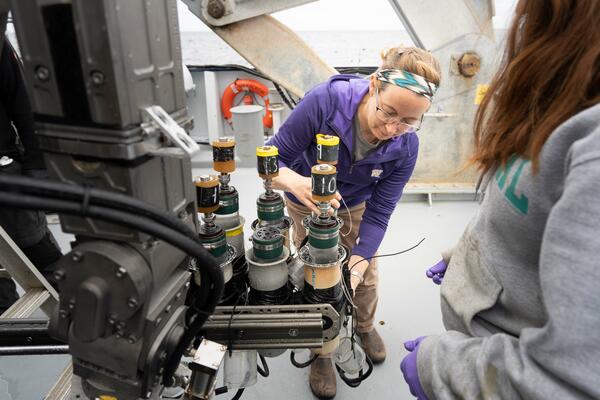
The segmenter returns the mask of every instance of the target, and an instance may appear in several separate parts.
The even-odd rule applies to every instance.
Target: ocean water
[[[380,53],[383,49],[400,45],[412,45],[412,41],[406,31],[400,30],[393,31],[301,31],[296,33],[326,62],[333,67],[360,66],[377,66],[380,62]],[[198,66],[205,65],[238,64],[248,67],[252,66],[246,61],[222,39],[212,31],[205,31],[201,32],[181,32],[182,56],[185,64]],[[18,52],[18,45],[15,33],[11,29],[6,34]]]
[[[401,44],[412,45],[412,41],[406,31],[399,30],[395,31],[303,31],[297,32],[300,37],[328,64],[335,67],[348,66],[376,66],[380,64],[380,53],[382,49],[397,46]],[[181,32],[181,39],[184,64],[194,65],[237,64],[251,66],[246,61],[215,33],[211,32]]]

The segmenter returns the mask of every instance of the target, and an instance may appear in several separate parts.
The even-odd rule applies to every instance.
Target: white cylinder
[[[358,374],[363,367],[366,358],[365,353],[361,346],[357,343],[352,343],[352,341],[349,337],[345,337],[340,340],[340,342],[333,354],[333,360],[337,366],[339,366],[346,374],[353,375]]]
[[[283,114],[284,108],[282,104],[278,103],[272,103],[269,108],[272,113],[273,119],[273,135],[275,135],[279,130],[279,129],[283,122]]]
[[[240,166],[245,167],[256,167],[257,162],[256,155],[256,147],[264,145],[264,130],[262,120],[264,113],[264,107],[257,105],[242,105],[231,108],[233,128],[236,141],[236,153],[240,161]]]
[[[286,285],[288,281],[288,268],[286,261],[289,255],[289,250],[284,246],[282,256],[278,260],[269,262],[259,261],[255,259],[253,249],[249,249],[246,253],[246,257],[249,267],[249,280],[251,288],[261,291],[271,291],[276,290]]]
[[[235,350],[231,352],[231,356],[227,353],[224,359],[223,384],[229,389],[235,389],[249,387],[255,385],[257,381],[257,354],[256,350],[244,351]]]

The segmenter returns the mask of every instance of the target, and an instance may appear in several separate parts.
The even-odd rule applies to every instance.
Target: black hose
[[[292,103],[288,97],[284,92],[281,87],[281,86],[274,82],[273,82],[276,89],[278,93],[284,102],[288,107],[291,111],[292,110],[296,107]]]
[[[54,181],[47,181],[28,177],[13,175],[3,175],[0,175],[0,187],[7,186],[7,188],[19,188],[19,192],[43,195],[60,199],[71,198],[75,200],[82,200],[87,198],[88,204],[93,205],[101,205],[119,209],[125,211],[129,211],[144,215],[162,224],[178,231],[195,240],[197,239],[196,233],[187,225],[175,216],[167,213],[153,205],[140,200],[117,192],[76,185]]]
[[[373,370],[373,364],[370,358],[366,356],[367,367],[367,371],[363,373],[362,368],[360,371],[358,377],[354,378],[348,377],[342,369],[336,364],[336,368],[341,379],[349,386],[354,388],[357,387],[365,380],[370,376]]]
[[[268,365],[264,356],[260,354],[259,353],[259,358],[262,365],[262,369],[258,364],[257,367],[257,371],[260,375],[264,377],[268,377],[270,375],[270,371],[268,367]]]
[[[224,386],[216,389],[215,390],[215,395],[220,395],[228,392],[228,388],[225,386]],[[231,400],[239,400],[241,397],[245,389],[246,388],[241,388],[237,390],[236,394],[232,398]]]
[[[305,368],[312,364],[318,357],[319,355],[315,353],[306,361],[302,363],[297,362],[295,359],[295,353],[292,349],[292,351],[290,351],[290,360],[293,366],[297,368]]]
[[[207,297],[206,304],[197,305],[203,308],[195,311],[199,313],[190,325],[177,345],[170,359],[166,363],[163,377],[164,383],[168,386],[172,386],[172,377],[184,352],[197,334],[208,317],[214,310],[221,296],[224,286],[224,280],[222,272],[217,262],[199,242],[199,239],[194,240],[172,229],[165,229],[165,226],[137,215],[95,205],[89,205],[84,208],[81,204],[72,201],[44,198],[28,195],[18,194],[7,192],[1,192],[0,203],[11,207],[26,209],[40,209],[81,216],[86,216],[115,223],[139,230],[161,239],[198,259],[202,263],[201,273],[206,274],[206,283],[211,295]]]

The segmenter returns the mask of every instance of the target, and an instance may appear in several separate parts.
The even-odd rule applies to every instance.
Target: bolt
[[[120,267],[116,270],[115,275],[118,278],[122,278],[127,275],[127,271],[124,267]]]
[[[130,298],[129,298],[127,303],[128,307],[133,309],[137,307],[138,305],[138,300],[132,297]]]
[[[208,14],[212,17],[218,19],[222,17],[225,13],[225,7],[222,1],[216,0],[209,0],[207,7]]]
[[[116,314],[115,316],[114,314],[110,316],[108,320],[109,325],[114,325],[116,322]]]
[[[128,339],[128,343],[133,344],[137,341],[137,339],[134,335],[130,335]]]
[[[159,326],[162,321],[162,318],[160,317],[156,319],[155,322],[155,326]]]
[[[72,310],[75,308],[76,301],[75,298],[71,298],[69,301],[68,307],[71,311]]]
[[[168,313],[166,314],[170,313],[170,312],[172,308],[172,307],[173,306],[169,305],[165,308],[165,313]]]
[[[99,71],[93,71],[90,76],[92,81],[93,85],[98,87],[103,85],[105,81],[105,77],[103,73]]]
[[[476,75],[480,69],[481,65],[481,58],[475,53],[471,52],[467,52],[462,55],[458,61],[459,73],[465,77],[472,77]]]
[[[83,254],[79,252],[73,252],[71,255],[72,260],[75,262],[80,262],[83,258]]]
[[[117,323],[116,327],[120,330],[124,330],[126,327],[126,325],[124,321],[121,321]]]
[[[121,331],[117,331],[115,334],[115,338],[118,339],[120,339],[123,335],[123,334]]]
[[[69,316],[69,312],[67,310],[61,309],[59,312],[59,316],[62,318],[67,318]]]
[[[175,300],[178,300],[176,301],[180,300],[181,296],[182,298],[182,293],[180,292],[178,292],[175,297]]]
[[[178,215],[179,219],[185,219],[188,215],[188,213],[185,210],[181,211]]]
[[[62,270],[56,270],[54,273],[54,278],[56,281],[60,281],[64,279],[65,277],[65,272]]]
[[[167,355],[166,351],[162,351],[159,357],[159,359],[161,362],[166,360],[167,356]]]
[[[300,334],[299,333],[298,329],[290,329],[288,333],[290,337],[296,337]]]
[[[36,67],[35,72],[36,76],[40,81],[45,82],[49,80],[50,74],[48,68],[42,65]]]

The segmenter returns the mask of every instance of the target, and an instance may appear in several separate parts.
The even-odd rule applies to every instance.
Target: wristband
[[[354,276],[359,278],[360,280],[359,284],[360,282],[361,284],[364,280],[364,276],[357,271],[353,271],[355,270],[351,271],[351,276]]]

